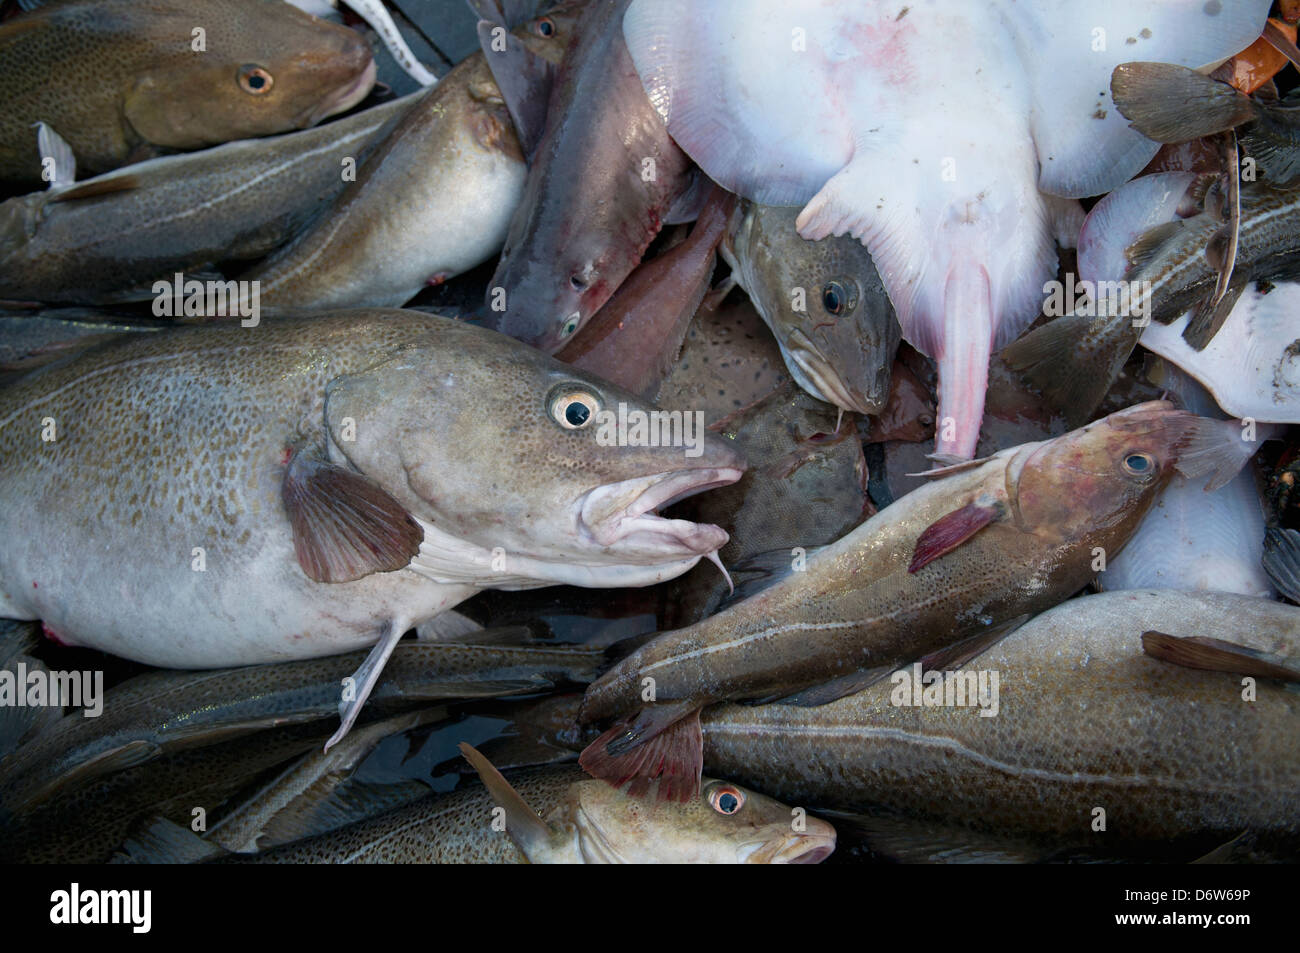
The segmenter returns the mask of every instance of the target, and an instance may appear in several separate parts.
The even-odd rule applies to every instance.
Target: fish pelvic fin
[[[405,631],[406,625],[389,621],[384,633],[350,680],[345,680],[343,698],[339,706],[341,721],[340,727],[324,746],[325,753],[347,735],[382,673],[384,668]]]
[[[580,765],[591,775],[620,788],[627,784],[627,793],[635,798],[649,793],[653,781],[657,781],[657,800],[685,802],[699,794],[702,768],[702,730],[698,703],[685,701],[651,706],[615,724],[584,749],[579,758]]]

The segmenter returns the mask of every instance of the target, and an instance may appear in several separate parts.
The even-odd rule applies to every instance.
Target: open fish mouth
[[[736,856],[739,862],[749,864],[819,864],[833,853],[835,845],[834,835],[800,834],[787,831],[771,839],[759,840],[741,845]]]
[[[877,414],[882,410],[880,405],[867,400],[846,385],[840,375],[801,330],[793,329],[781,346],[787,365],[801,387],[818,398],[837,407],[866,415]]]
[[[377,67],[373,58],[356,81],[332,94],[306,115],[300,127],[308,128],[329,117],[346,111],[361,102],[367,96],[374,85],[377,75]]]
[[[614,549],[624,555],[630,550],[651,557],[706,555],[721,548],[730,537],[721,527],[659,516],[658,510],[686,497],[714,488],[734,484],[744,473],[734,466],[677,470],[600,486],[588,491],[579,502],[579,527],[586,535],[600,546]]]

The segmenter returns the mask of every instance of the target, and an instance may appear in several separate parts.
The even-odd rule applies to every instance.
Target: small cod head
[[[1189,461],[1203,456],[1202,443],[1220,431],[1217,422],[1176,409],[1169,401],[1151,401],[1122,410],[1050,441],[1028,445],[1015,451],[1007,470],[1008,493],[1019,524],[1036,532],[1058,536],[1075,550],[1087,553],[1097,546],[1111,557],[1125,544],[1176,469],[1187,473]]]
[[[588,862],[710,864],[817,864],[833,853],[837,834],[830,824],[816,817],[795,814],[786,804],[729,782],[705,778],[697,795],[686,802],[659,801],[653,791],[643,797],[632,797],[602,781],[590,780],[574,783],[565,813],[576,830],[581,854]]]
[[[888,399],[892,364],[900,341],[900,326],[869,251],[860,241],[844,236],[809,241],[800,236],[795,226],[798,209],[744,203],[733,219],[732,229],[722,248],[758,310],[775,335],[787,367],[800,386],[811,395],[843,409],[864,414],[879,414]]]
[[[687,495],[738,481],[745,461],[726,441],[704,430],[702,413],[665,413],[610,385],[490,330],[449,321],[434,345],[409,347],[384,363],[330,382],[325,409],[332,458],[358,469],[398,500],[422,525],[425,540],[410,567],[440,582],[461,582],[506,589],[552,584],[610,587],[647,585],[678,576],[704,557],[714,558],[729,537],[720,527],[660,517],[656,511]]]
[[[203,27],[203,53],[196,55],[187,41],[181,58],[160,61],[159,67],[141,77],[127,96],[124,112],[134,130],[151,144],[178,149],[195,149],[234,140],[264,136],[312,126],[327,117],[348,110],[365,98],[375,84],[376,68],[368,45],[358,32],[317,19],[282,0],[243,0],[213,4],[201,23],[191,13],[173,12],[171,32],[189,38],[193,27]]]

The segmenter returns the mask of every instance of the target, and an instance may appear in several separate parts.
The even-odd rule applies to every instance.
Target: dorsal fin
[[[504,808],[506,831],[524,854],[532,857],[549,846],[556,837],[556,833],[518,793],[499,771],[480,753],[468,743],[461,742],[458,747],[464,757],[476,771],[498,806]]]

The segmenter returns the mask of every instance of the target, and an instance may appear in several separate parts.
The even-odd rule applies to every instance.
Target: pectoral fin
[[[923,671],[949,671],[961,668],[1023,625],[1029,620],[1031,614],[1022,614],[925,656],[920,659]]]
[[[896,668],[892,665],[888,665],[854,672],[786,696],[775,699],[771,703],[803,707],[818,707],[857,693],[886,677]]]
[[[116,174],[109,176],[100,176],[63,189],[49,197],[50,202],[65,202],[86,199],[140,188],[140,180],[133,174]]]
[[[283,479],[282,498],[292,527],[296,554],[303,571],[316,582],[335,583],[352,581],[377,572],[393,571],[405,567],[418,552],[424,534],[417,523],[393,497],[362,474],[320,460],[313,454],[301,451],[294,453]]]
[[[957,548],[985,527],[994,522],[1003,514],[998,504],[973,502],[944,516],[926,528],[918,538],[908,573],[915,573],[928,564]]]

